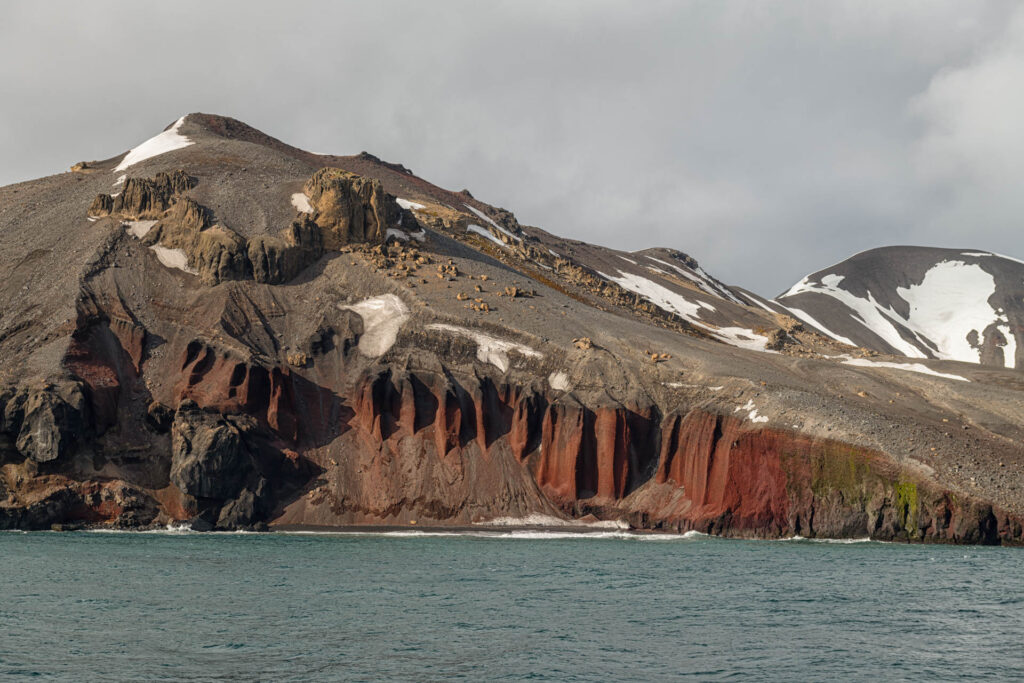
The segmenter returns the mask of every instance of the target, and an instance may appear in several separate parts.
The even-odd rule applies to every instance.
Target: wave
[[[574,530],[540,529],[505,529],[421,530],[343,530],[336,531],[322,530],[301,530],[274,532],[285,535],[338,536],[409,538],[454,537],[525,540],[620,540],[666,542],[677,541],[691,541],[710,538],[707,534],[692,531],[681,534],[635,532],[621,529],[613,530],[592,530],[575,526]]]
[[[869,537],[853,538],[809,538],[796,535],[794,536],[776,539],[765,539],[775,542],[802,542],[813,543],[836,544],[849,544],[872,543],[884,543],[884,541],[877,541]]]
[[[615,529],[622,530],[630,528],[628,523],[620,520],[603,520],[591,522],[583,522],[579,520],[565,519],[539,513],[533,513],[523,517],[499,517],[473,524],[477,526],[517,527],[583,527],[599,529]]]
[[[113,534],[171,535],[207,535],[211,534],[220,535],[260,535],[260,532],[244,530],[220,531],[196,531],[187,524],[169,524],[164,527],[145,529],[122,529],[97,527],[81,529],[81,531],[88,533]]]

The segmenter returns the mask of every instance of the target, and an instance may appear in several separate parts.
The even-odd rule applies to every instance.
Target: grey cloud
[[[353,153],[364,149],[405,164],[435,183],[474,194],[552,232],[625,249],[662,245],[686,250],[722,279],[771,295],[807,273],[874,245],[909,243],[993,249],[1024,257],[1024,243],[1009,227],[1024,205],[1014,183],[1024,164],[1020,138],[1008,140],[999,122],[1022,120],[1019,88],[986,87],[991,83],[1020,83],[1024,29],[1012,3],[889,2],[732,2],[425,2],[339,3],[199,2],[182,0],[172,3],[7,3],[0,24],[0,184],[59,172],[77,160],[106,157],[125,150],[189,110],[232,115],[297,146],[320,152]]]

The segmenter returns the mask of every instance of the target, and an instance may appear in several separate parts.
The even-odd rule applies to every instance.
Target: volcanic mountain
[[[142,527],[186,523],[198,529],[319,528],[372,525],[432,527],[506,524],[615,525],[655,531],[696,531],[744,537],[842,537],[992,543],[1023,541],[1024,381],[1016,368],[1020,277],[1015,262],[979,252],[902,248],[869,252],[809,277],[775,301],[724,284],[679,250],[664,248],[628,253],[556,237],[464,192],[447,191],[371,154],[326,157],[296,149],[231,118],[190,113],[136,148],[107,160],[79,162],[67,173],[0,188],[0,359],[0,528]]]
[[[809,275],[775,300],[792,315],[836,340],[906,357],[947,359],[1011,368],[1024,367],[1020,362],[1024,355],[1024,318],[1024,262],[987,252],[915,247],[887,247],[864,252],[825,270]]]

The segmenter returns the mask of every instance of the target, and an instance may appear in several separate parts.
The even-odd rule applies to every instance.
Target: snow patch
[[[637,261],[634,260],[626,257],[620,254],[617,254],[618,257],[627,262],[633,265],[638,265]]]
[[[694,303],[673,291],[644,277],[630,273],[624,273],[620,271],[618,276],[612,276],[598,271],[598,275],[628,290],[639,294],[664,310],[672,312],[692,322],[699,321],[698,312],[703,308],[714,311],[714,306],[701,302]]]
[[[669,262],[649,256],[647,256],[648,259],[655,262],[672,269],[685,278],[695,283],[702,290],[717,297],[724,298],[738,304],[743,305],[743,302],[718,283],[698,265],[692,272]]]
[[[985,330],[994,323],[1008,324],[1007,316],[998,314],[987,301],[997,290],[994,277],[978,265],[955,261],[943,261],[929,270],[920,284],[897,289],[897,294],[910,304],[909,314],[904,323],[907,327],[931,341],[938,348],[937,357],[975,363],[980,361],[980,349],[971,346],[968,337],[972,331],[977,333],[979,340],[983,339]],[[1004,363],[1006,367],[1015,368],[1015,353],[1007,353],[1008,347],[1004,347]],[[1004,333],[1005,338],[1015,341],[1013,335]]]
[[[424,229],[419,230],[419,231],[411,233],[411,237],[417,241],[422,243],[426,242],[426,230]]]
[[[704,325],[713,335],[722,341],[733,346],[761,352],[772,353],[777,353],[779,352],[767,349],[768,337],[755,333],[753,330],[739,327],[724,327],[714,328]]]
[[[359,337],[358,348],[361,354],[371,357],[379,357],[388,351],[393,345],[402,326],[409,317],[408,306],[395,294],[385,294],[375,297],[368,298],[354,305],[340,306],[344,310],[350,310],[360,315],[363,321],[363,334]]]
[[[409,210],[417,210],[425,208],[425,205],[419,203],[404,199],[400,198],[396,198],[396,202],[401,208]]]
[[[548,382],[552,389],[559,391],[568,391],[570,387],[567,373],[561,371],[557,371],[550,374],[548,378]]]
[[[958,375],[943,373],[934,370],[921,363],[903,363],[883,361],[876,361],[860,358],[845,357],[842,363],[848,365],[864,367],[875,367],[896,369],[961,381],[971,381],[966,378]]]
[[[853,311],[853,318],[876,334],[900,354],[911,358],[924,358],[928,356],[911,343],[903,338],[893,323],[893,318],[900,319],[898,315],[888,309],[884,309],[869,291],[866,298],[857,297],[839,286],[846,276],[829,274],[822,277],[819,283],[811,283],[807,277],[788,291],[785,296],[789,296],[806,292],[813,292],[827,295],[839,301]],[[888,316],[883,311],[888,311]]]
[[[315,213],[309,202],[309,198],[302,192],[291,194],[291,203],[298,211],[309,214]]]
[[[175,268],[187,273],[198,276],[198,272],[188,266],[188,259],[184,250],[180,249],[173,249],[158,245],[154,245],[149,247],[156,255],[161,264],[169,268]]]
[[[472,232],[481,236],[504,248],[508,248],[508,246],[492,233],[488,230],[480,226],[473,224],[469,224],[467,227],[467,232]]]
[[[480,211],[467,204],[464,204],[469,210],[482,220],[483,220],[500,232],[517,241],[522,241],[522,239],[498,224],[493,220]]]
[[[699,316],[699,310],[704,309],[712,312],[716,310],[713,305],[703,302],[692,302],[681,295],[653,281],[638,275],[619,271],[619,276],[612,276],[598,271],[600,276],[642,296],[664,310],[674,313],[693,324],[705,330],[718,339],[730,345],[766,353],[768,338],[749,329],[737,327],[718,327],[702,321]]]
[[[981,342],[991,325],[1000,330],[1007,341],[1004,351],[1004,365],[1015,368],[1016,340],[1011,331],[1006,313],[995,309],[987,302],[996,290],[995,278],[980,266],[957,260],[945,260],[936,264],[925,273],[921,283],[897,288],[895,294],[908,303],[908,312],[906,316],[877,302],[870,291],[865,298],[856,296],[840,286],[845,277],[835,274],[822,275],[820,282],[812,283],[809,275],[792,287],[783,297],[809,292],[828,295],[854,311],[852,317],[882,339],[900,354],[912,358],[928,358],[927,353],[900,334],[900,326],[914,335],[924,348],[932,349],[939,359],[978,363],[980,359],[980,349],[968,340],[975,335]],[[837,340],[853,344],[850,340],[835,334],[798,309],[787,309]],[[964,252],[963,255],[986,255],[981,252]]]
[[[115,181],[112,186],[116,187],[123,184],[127,178],[127,174],[122,174],[122,175],[118,177]]]
[[[402,241],[408,241],[410,238],[409,234],[404,230],[392,228],[388,228],[386,231],[386,238],[394,237]]]
[[[477,345],[477,358],[482,362],[492,364],[503,372],[507,371],[509,364],[508,352],[517,352],[525,356],[540,358],[544,355],[525,345],[495,337],[469,329],[451,325],[437,323],[426,325],[428,329],[443,331],[466,337],[474,341]]]
[[[181,116],[171,128],[142,143],[128,152],[113,172],[119,172],[150,158],[192,145],[193,141],[177,132],[185,121],[187,116]]]
[[[748,411],[748,419],[753,422],[758,423],[764,423],[769,421],[768,417],[763,415],[759,415],[756,406],[752,400],[748,400],[748,402],[743,406],[735,408],[734,412],[738,412],[742,410]]]
[[[122,223],[122,225],[130,235],[138,239],[143,239],[158,221],[154,220],[146,220],[144,221],[130,221]]]
[[[812,326],[831,338],[851,346],[857,346],[853,341],[848,338],[833,332],[804,311],[799,309],[782,306],[795,317]]]

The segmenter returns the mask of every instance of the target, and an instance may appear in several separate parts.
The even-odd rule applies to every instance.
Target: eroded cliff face
[[[227,224],[225,207],[196,194],[197,179],[183,170],[123,179],[119,193],[97,195],[87,212],[109,235],[76,284],[73,313],[48,337],[46,377],[14,378],[0,393],[0,528],[188,524],[200,529],[476,524],[497,518],[619,521],[641,530],[708,533],[746,537],[869,537],[886,540],[1024,543],[1020,518],[979,497],[956,492],[898,449],[868,448],[868,439],[826,439],[735,415],[736,407],[702,389],[663,392],[699,364],[671,366],[661,343],[682,331],[691,344],[733,327],[699,326],[570,257],[571,244],[559,251],[543,246],[506,211],[474,209],[470,195],[452,195],[414,215],[376,180],[331,167],[284,181],[279,188],[298,210],[262,232]],[[595,328],[616,323],[609,307],[643,321],[635,354],[584,338],[550,344],[546,334],[578,315]],[[737,357],[703,351],[706,365],[730,365]],[[514,340],[536,317],[532,349]],[[154,261],[167,250],[180,252],[181,262]],[[697,262],[667,254],[696,273]],[[812,395],[835,403],[833,390]],[[570,384],[566,371],[588,381]]]
[[[120,524],[192,523],[199,528],[232,528],[274,525],[330,526],[372,524],[464,525],[499,517],[525,517],[532,514],[622,520],[636,528],[679,532],[688,530],[742,537],[871,537],[876,539],[995,543],[1023,541],[1021,520],[988,504],[944,490],[918,469],[868,449],[759,426],[697,406],[677,406],[665,413],[656,404],[629,405],[554,391],[544,385],[510,384],[492,373],[452,369],[435,358],[399,369],[361,360],[356,348],[363,329],[358,315],[345,313],[330,325],[331,344],[310,345],[307,366],[330,368],[334,386],[319,385],[300,369],[242,358],[228,348],[197,340],[172,342],[177,373],[169,406],[152,400],[139,373],[144,334],[126,311],[102,307],[89,298],[66,361],[77,382],[6,398],[4,432],[15,448],[5,451],[4,484],[21,505],[0,510],[1,526],[35,528],[79,522]],[[107,462],[117,482],[87,477],[88,468],[76,457],[116,437],[125,423],[144,428],[151,447],[162,455],[141,463]],[[310,335],[323,341],[323,328]]]

